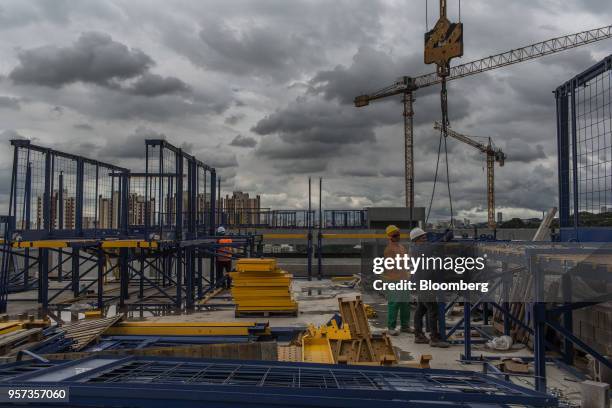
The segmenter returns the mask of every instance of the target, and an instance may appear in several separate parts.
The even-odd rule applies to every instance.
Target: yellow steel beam
[[[25,241],[13,242],[12,245],[15,248],[64,248],[68,247],[72,244],[77,243],[81,244],[86,243],[95,243],[95,240],[36,240],[34,241]],[[160,244],[156,241],[134,240],[111,240],[107,241],[101,241],[101,248],[157,248]]]
[[[386,239],[386,235],[382,233],[379,234],[375,233],[348,233],[344,234],[332,233],[326,233],[321,235],[323,239]],[[401,234],[401,238],[409,238],[409,234]]]
[[[12,245],[15,248],[64,248],[68,247],[68,241],[62,240],[38,240],[36,241],[25,241],[13,242]]]
[[[285,239],[306,239],[308,235],[304,234],[282,234],[278,233],[280,234],[263,234],[263,238],[264,240]]]
[[[0,335],[6,334],[23,328],[20,322],[17,322],[13,321],[11,322],[6,322],[0,323]]]
[[[238,335],[245,336],[249,334],[249,329],[256,325],[252,323],[228,322],[207,323],[182,322],[124,322],[108,328],[105,332],[106,335],[137,335],[144,336],[149,335],[166,336],[215,336]]]
[[[383,233],[323,233],[322,236],[323,239],[385,239],[386,235]],[[307,239],[307,234],[263,234],[263,240],[288,239]],[[401,234],[401,238],[405,239],[409,238],[409,234],[405,233]]]
[[[156,241],[134,240],[108,240],[101,243],[102,248],[158,248],[160,244]]]

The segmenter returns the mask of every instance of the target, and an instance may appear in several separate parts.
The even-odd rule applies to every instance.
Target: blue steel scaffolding
[[[216,236],[215,201],[217,181],[215,169],[164,140],[146,140],[145,145],[145,173],[140,173],[99,161],[35,145],[27,140],[13,140],[14,156],[8,217],[0,219],[3,227],[2,264],[0,271],[0,313],[6,312],[8,292],[36,288],[38,295],[33,301],[41,306],[41,313],[53,316],[52,308],[60,312],[76,301],[87,302],[99,309],[116,303],[120,308],[190,309],[209,291],[219,284],[215,271],[215,258],[219,244]],[[254,256],[260,247],[261,235],[232,235],[232,243],[222,245],[235,247],[235,257]],[[209,275],[205,276],[204,262],[209,262]],[[108,281],[114,281],[114,285],[107,287]],[[50,282],[60,283],[50,288]]]

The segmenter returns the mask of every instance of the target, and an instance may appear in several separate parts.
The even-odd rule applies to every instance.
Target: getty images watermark
[[[380,275],[386,272],[397,271],[410,274],[416,279],[378,279],[373,281],[373,288],[378,291],[478,291],[484,293],[488,292],[488,282],[467,282],[463,280],[446,282],[440,281],[444,272],[453,272],[458,275],[462,275],[468,272],[478,272],[484,270],[486,266],[486,254],[482,257],[459,257],[421,256],[398,255],[394,257],[377,257],[373,259],[373,274]]]

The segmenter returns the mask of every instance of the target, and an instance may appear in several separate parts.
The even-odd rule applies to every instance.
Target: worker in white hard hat
[[[438,315],[439,317],[439,303],[430,301],[431,294],[426,294],[420,293],[414,317],[414,322],[415,344],[425,344],[429,343],[432,347],[448,348],[450,344],[440,339]],[[425,251],[424,246],[428,241],[427,233],[422,229],[417,227],[412,229],[410,233],[411,244],[411,250],[420,255]],[[430,336],[429,340],[425,335],[423,329],[423,317],[427,318]],[[418,279],[425,279],[424,271],[416,271],[414,276]]]
[[[388,302],[387,309],[387,328],[390,335],[397,336],[401,332],[411,332],[410,323],[410,301],[407,290],[387,290],[385,294]],[[384,251],[384,258],[394,258],[398,255],[402,256],[408,253],[406,247],[400,243],[401,234],[399,228],[394,225],[389,225],[385,231],[388,243]],[[411,278],[407,270],[394,268],[386,271],[383,275],[383,279],[387,281],[398,281]],[[400,331],[396,329],[398,314],[400,318]]]
[[[422,242],[427,241],[427,233],[422,229],[418,227],[414,228],[410,231],[410,241],[413,242]]]
[[[231,287],[231,281],[228,273],[232,270],[232,256],[234,252],[234,248],[230,245],[226,245],[234,243],[230,237],[225,237],[226,233],[225,227],[221,226],[216,229],[217,235],[221,237],[217,239],[217,243],[219,246],[216,252],[215,262],[216,278],[216,286],[228,289]]]

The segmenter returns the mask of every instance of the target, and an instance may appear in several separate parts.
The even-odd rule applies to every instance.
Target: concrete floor
[[[150,321],[213,321],[217,322],[241,320],[246,321],[269,322],[272,327],[305,327],[309,324],[320,325],[326,324],[338,310],[338,297],[350,299],[359,296],[378,311],[379,317],[370,321],[372,332],[380,332],[386,330],[386,302],[380,295],[372,293],[362,293],[357,289],[344,286],[340,283],[327,280],[314,280],[294,279],[292,287],[293,296],[299,303],[299,313],[297,317],[289,316],[275,316],[263,317],[253,316],[239,319],[234,316],[233,302],[229,293],[225,292],[212,299],[209,303],[219,305],[212,310],[202,310],[189,314],[158,316],[149,316],[145,318]],[[453,345],[447,349],[433,348],[426,344],[414,344],[414,334],[402,333],[398,336],[392,337],[392,342],[399,352],[400,358],[405,360],[418,359],[423,354],[430,354],[434,356],[430,364],[432,368],[482,371],[482,364],[467,364],[458,360],[463,352],[463,345]],[[554,391],[562,390],[562,396],[575,405],[580,401],[579,380],[569,372],[561,369],[551,362],[547,367],[548,387]],[[36,309],[36,302],[9,301],[9,313],[14,314]],[[472,352],[473,356],[484,356],[499,355],[503,352],[493,352],[484,349],[483,345],[475,345]],[[530,349],[525,348],[516,351],[504,352],[503,356],[511,357],[532,356]],[[36,299],[36,291],[29,292],[14,294],[9,298],[23,298]],[[513,381],[520,385],[531,387],[533,382],[530,378],[514,377]],[[69,316],[61,316],[68,321]]]

